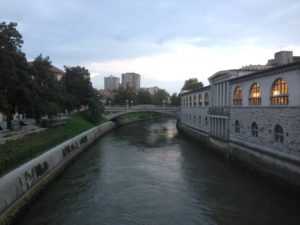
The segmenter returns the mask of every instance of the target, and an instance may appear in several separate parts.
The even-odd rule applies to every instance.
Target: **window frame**
[[[251,127],[251,136],[254,137],[258,137],[258,133],[259,131],[258,126],[256,122],[252,122]]]
[[[272,83],[270,101],[272,106],[273,105],[288,105],[289,103],[288,84],[288,82],[282,78],[278,78]]]
[[[241,87],[240,86],[236,86],[234,90],[233,99],[233,105],[236,106],[241,106],[242,104],[243,96],[243,92]]]
[[[240,130],[241,126],[239,120],[236,120],[235,123],[235,133],[238,133],[236,134],[240,133]]]
[[[282,126],[281,126],[278,124],[277,123],[274,127],[274,141],[277,143],[281,143],[281,145],[284,141],[284,134]]]
[[[209,105],[209,97],[207,91],[204,96],[204,105],[207,106]]]
[[[260,86],[258,82],[254,82],[250,87],[249,92],[249,105],[261,105],[262,91]],[[253,96],[253,95],[257,95],[258,96]]]

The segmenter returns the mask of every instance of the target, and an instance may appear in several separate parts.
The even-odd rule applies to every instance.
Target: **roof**
[[[51,66],[50,70],[54,73],[57,73],[64,74],[64,71],[63,71],[56,67],[52,65]]]
[[[299,69],[300,71],[300,61],[296,61],[298,62],[295,62],[278,66],[272,67],[272,68],[260,71],[254,72],[250,74],[239,77],[234,78],[228,81],[231,83],[236,83],[242,81],[253,79],[256,79],[260,77],[273,75],[277,73],[281,73],[285,72]]]
[[[209,86],[207,86],[193,90],[188,91],[190,90],[182,90],[179,95],[182,96],[191,94],[201,91],[206,91],[210,90],[210,86],[211,88],[210,84]]]

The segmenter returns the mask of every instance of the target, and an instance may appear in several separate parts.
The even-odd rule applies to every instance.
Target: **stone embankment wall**
[[[259,173],[268,177],[275,181],[289,186],[299,190],[300,186],[300,157],[296,155],[292,155],[282,152],[261,146],[259,147],[255,145],[245,144],[231,140],[227,140],[210,135],[192,127],[179,122],[178,120],[177,128],[181,131],[189,136],[194,138],[200,141],[204,144],[222,155],[228,159]]]
[[[48,183],[65,168],[68,163],[72,161],[76,156],[99,137],[109,131],[115,128],[115,123],[111,122],[106,123],[91,129],[57,146],[36,158],[35,158],[0,178],[0,224],[9,224],[19,211]]]

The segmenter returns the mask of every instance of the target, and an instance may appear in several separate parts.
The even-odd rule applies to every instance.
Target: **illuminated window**
[[[193,106],[196,106],[197,104],[196,95],[194,95],[193,98]]]
[[[258,127],[256,123],[254,121],[251,126],[251,135],[254,137],[258,137]]]
[[[280,125],[276,125],[274,129],[274,136],[275,142],[279,143],[283,143],[284,138],[283,135],[283,130],[281,126]]]
[[[242,105],[242,101],[243,95],[242,90],[240,86],[237,86],[234,91],[233,104],[233,105],[237,106]]]
[[[202,106],[202,95],[200,93],[198,97],[198,102],[199,106]]]
[[[205,106],[208,106],[209,104],[209,102],[208,93],[205,93],[204,102]]]
[[[236,120],[235,123],[235,131],[236,133],[240,133],[240,124],[238,120]]]
[[[254,85],[253,83],[250,89],[249,96],[249,105],[261,105],[261,98],[262,94],[261,93],[261,89],[258,83],[254,83]]]
[[[276,105],[285,105],[289,104],[288,87],[287,81],[286,81],[281,78],[280,78],[276,80],[275,81],[272,86],[271,104]]]

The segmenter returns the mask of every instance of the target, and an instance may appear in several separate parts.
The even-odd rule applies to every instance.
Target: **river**
[[[72,164],[23,214],[15,223],[21,225],[185,225],[231,225],[270,224],[275,225],[300,224],[300,200],[299,196],[275,185],[261,177],[256,176],[212,153],[210,149],[206,149],[198,143],[185,138],[177,132],[174,119],[166,119],[157,121],[149,121],[128,125],[109,133],[95,143]]]

